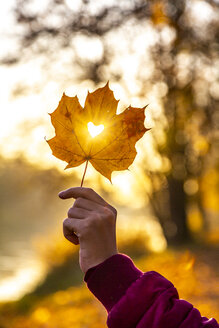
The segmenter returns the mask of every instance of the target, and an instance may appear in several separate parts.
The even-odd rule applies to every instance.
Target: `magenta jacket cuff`
[[[136,268],[132,260],[127,256],[123,254],[117,254],[110,257],[103,262],[94,267],[90,268],[85,275],[84,280],[86,282],[89,289],[105,307],[108,313],[112,308],[121,298],[125,293],[129,286],[135,281],[143,275],[143,272]]]

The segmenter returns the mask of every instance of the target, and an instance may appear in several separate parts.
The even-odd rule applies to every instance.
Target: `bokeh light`
[[[125,171],[113,172],[111,183],[88,165],[84,186],[93,188],[118,210],[117,231],[119,250],[130,255],[142,270],[157,270],[176,284],[181,296],[194,303],[204,315],[219,318],[218,307],[218,265],[217,256],[219,239],[218,202],[219,188],[218,125],[219,119],[217,105],[219,91],[218,22],[218,0],[151,1],[139,0],[118,2],[113,0],[107,2],[74,0],[44,1],[11,0],[0,2],[0,36],[1,40],[0,59],[1,92],[0,101],[1,118],[0,123],[0,301],[0,326],[5,328],[44,327],[103,327],[106,320],[106,313],[82,284],[83,278],[78,266],[77,249],[62,238],[62,222],[72,201],[62,202],[56,197],[60,190],[79,185],[84,171],[84,165],[64,171],[66,163],[54,157],[45,140],[55,136],[48,114],[56,109],[63,93],[71,97],[77,95],[80,103],[83,107],[87,94],[104,85],[107,81],[119,101],[117,115],[129,106],[140,107],[147,105],[146,111],[145,126],[150,129],[136,144],[137,155],[133,164]],[[91,134],[98,128],[100,134],[104,126],[95,127],[90,121],[88,128]],[[8,305],[4,301],[16,301]]]

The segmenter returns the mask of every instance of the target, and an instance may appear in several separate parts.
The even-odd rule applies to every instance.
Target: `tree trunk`
[[[186,199],[183,187],[183,180],[177,180],[171,176],[167,178],[168,182],[169,197],[170,213],[170,221],[173,225],[171,231],[168,232],[168,225],[165,233],[167,240],[168,244],[172,244],[176,245],[183,244],[191,240],[189,229],[187,225],[186,214]]]
[[[189,228],[187,224],[186,205],[186,197],[183,186],[184,182],[183,180],[176,179],[172,176],[168,176],[166,181],[167,181],[166,188],[162,188],[158,191],[152,193],[150,198],[150,202],[153,211],[160,223],[163,230],[164,235],[167,241],[168,245],[181,245],[191,241],[191,237]],[[153,181],[153,177],[154,176],[150,175],[151,181]]]

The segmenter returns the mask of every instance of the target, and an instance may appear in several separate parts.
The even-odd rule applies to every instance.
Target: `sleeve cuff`
[[[143,275],[143,272],[136,268],[132,260],[127,256],[123,254],[117,254],[110,257],[101,263],[96,266],[91,268],[87,271],[85,275],[84,280],[87,284],[88,288],[105,307],[108,313],[112,308],[120,299],[126,292],[130,285]]]

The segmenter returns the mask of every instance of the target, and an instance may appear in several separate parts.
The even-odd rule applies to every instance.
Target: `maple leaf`
[[[118,102],[115,98],[107,83],[104,87],[97,90],[87,95],[84,108],[80,104],[77,97],[67,97],[64,92],[56,110],[50,114],[52,124],[55,129],[55,137],[47,141],[51,149],[54,156],[68,163],[65,169],[75,167],[85,162],[87,167],[88,160],[96,170],[111,181],[111,175],[113,171],[118,171],[127,169],[135,159],[137,152],[135,148],[135,144],[143,135],[148,130],[144,126],[144,121],[145,117],[144,112],[146,106],[142,108],[135,108],[130,106],[118,115],[116,113]],[[102,125],[103,131],[98,135],[92,137],[89,132],[89,124],[98,125]]]

